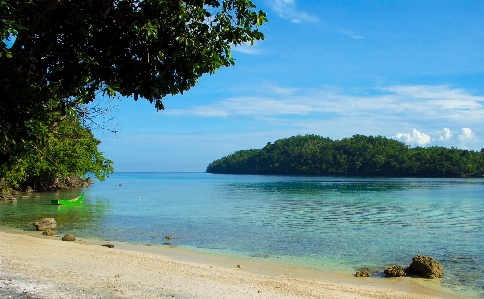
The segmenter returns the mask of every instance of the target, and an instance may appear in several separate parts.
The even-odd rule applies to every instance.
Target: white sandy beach
[[[419,279],[403,278],[393,279],[361,278],[267,264],[258,260],[239,260],[195,253],[184,250],[153,246],[143,246],[83,239],[72,242],[61,241],[60,236],[46,237],[37,232],[4,231],[0,232],[0,298],[213,298],[394,298],[459,298],[436,289],[424,287]],[[103,247],[107,243],[114,244],[114,248]]]

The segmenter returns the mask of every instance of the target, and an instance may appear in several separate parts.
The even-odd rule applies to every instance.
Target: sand
[[[407,278],[358,278],[351,276],[269,264],[257,259],[236,259],[192,252],[187,250],[158,246],[145,246],[83,239],[70,242],[60,240],[60,236],[43,236],[38,232],[23,232],[3,230],[0,234],[0,298],[199,298],[275,298],[416,298],[460,298],[434,287],[438,282],[433,281],[434,288],[425,287],[422,283],[423,279]],[[113,244],[115,248],[109,248],[101,245],[106,243]]]

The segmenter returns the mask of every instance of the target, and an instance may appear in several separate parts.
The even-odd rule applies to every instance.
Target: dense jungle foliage
[[[66,178],[70,176],[75,176],[84,177],[88,173],[94,176],[100,180],[104,180],[109,174],[113,173],[112,161],[104,157],[103,153],[98,150],[99,141],[93,135],[91,131],[83,127],[77,118],[65,120],[56,126],[56,134],[41,144],[28,143],[30,150],[29,154],[18,157],[15,164],[11,166],[7,164],[0,164],[0,174],[4,174],[5,183],[9,186],[17,188],[27,182],[30,186],[34,187],[42,181],[53,181],[56,177]]]
[[[398,141],[379,136],[368,136],[358,135],[340,140],[333,140],[315,135],[306,135],[277,140],[273,144],[269,142],[263,149],[242,150],[213,162],[208,166],[206,171],[210,173],[245,174],[317,175],[354,176],[416,177],[445,177],[484,176],[484,148],[479,152],[454,148],[434,147],[424,148],[420,147],[412,148]]]

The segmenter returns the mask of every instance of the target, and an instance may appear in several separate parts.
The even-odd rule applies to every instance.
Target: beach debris
[[[417,255],[412,258],[412,263],[405,269],[406,275],[416,275],[420,276],[424,278],[443,278],[444,272],[442,265],[429,256]]]
[[[48,229],[42,232],[44,233],[41,234],[48,236],[52,236],[56,234],[56,230],[54,229]]]
[[[56,230],[57,226],[56,220],[53,218],[43,218],[39,220],[38,220],[32,224],[36,227],[37,232],[38,231],[45,231],[49,229],[54,230]]]
[[[114,248],[114,245],[112,244],[105,244],[101,245],[109,248]]]
[[[237,266],[238,269],[242,269],[242,267],[239,263]]]
[[[72,234],[67,234],[62,237],[62,241],[75,241],[75,236]]]
[[[360,271],[356,272],[355,276],[358,277],[369,277],[371,276],[370,271],[370,269],[368,268],[361,268]]]
[[[396,265],[392,265],[386,268],[385,267],[384,273],[386,277],[399,277],[406,276],[406,274],[403,267]]]

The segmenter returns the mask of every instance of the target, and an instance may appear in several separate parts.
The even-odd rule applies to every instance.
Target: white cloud
[[[465,140],[470,140],[474,139],[475,135],[470,128],[462,128],[462,133],[463,134],[459,135],[459,139],[462,140],[467,141]]]
[[[469,128],[462,128],[462,134],[459,135],[460,147],[465,148],[467,148],[466,143],[474,141],[478,141],[476,139],[475,133]]]
[[[458,88],[453,88],[448,85],[437,85],[433,86],[427,85],[416,85],[412,86],[399,85],[383,88],[381,90],[389,91],[393,93],[417,99],[425,99],[430,104],[436,108],[449,110],[456,109],[461,109],[465,110],[472,109],[483,109],[484,97],[482,96],[475,96],[470,94],[466,90]]]
[[[392,86],[381,89],[361,95],[351,95],[337,88],[325,87],[317,89],[292,88],[265,83],[258,86],[242,89],[232,88],[227,96],[209,104],[183,109],[167,109],[162,115],[186,115],[207,118],[207,117],[233,119],[247,118],[244,122],[255,121],[259,124],[280,128],[284,126],[300,133],[312,133],[335,138],[347,137],[356,134],[392,136],[397,132],[403,132],[394,137],[415,145],[424,146],[433,143],[437,145],[462,147],[467,146],[477,148],[477,136],[484,133],[481,129],[484,116],[484,109],[481,104],[483,97],[474,95],[462,89],[453,90],[450,86]],[[442,94],[453,95],[453,101],[459,102],[474,103],[474,105],[464,105],[442,106],[436,99],[442,98]],[[476,132],[463,130],[460,137],[451,130],[452,127],[465,128],[479,128]],[[416,130],[410,133],[400,130],[405,127],[416,128],[431,133],[427,135]],[[444,129],[435,130],[436,127]]]
[[[234,51],[239,52],[250,55],[256,55],[262,53],[262,50],[258,47],[258,43],[254,43],[252,46],[249,42],[238,45],[234,45],[231,49]]]
[[[386,90],[400,94],[407,95],[418,98],[435,99],[456,98],[460,98],[473,100],[477,99],[484,100],[484,97],[478,97],[470,95],[463,89],[456,88],[452,88],[448,85],[397,85],[383,88],[381,89]]]
[[[452,135],[452,133],[450,129],[444,127],[442,130],[441,134],[439,138],[439,140],[443,141],[447,141],[451,139]]]
[[[273,10],[277,13],[279,17],[289,20],[294,23],[300,23],[305,22],[316,23],[319,21],[317,17],[309,14],[306,12],[297,10],[295,0],[271,0],[269,2]]]
[[[399,140],[402,140],[407,144],[411,145],[424,146],[431,143],[431,137],[428,135],[419,131],[414,128],[412,134],[406,133],[399,133],[396,135],[392,137]]]
[[[437,101],[433,101],[438,96],[434,93],[430,93],[428,87],[406,86],[405,90],[399,86],[384,88],[391,93],[358,96],[350,95],[328,88],[317,90],[312,90],[283,87],[269,84],[265,84],[258,87],[251,87],[250,95],[235,96],[223,99],[210,105],[198,106],[185,110],[168,110],[167,113],[188,114],[203,116],[219,116],[226,117],[232,115],[254,116],[306,115],[313,114],[317,115],[330,114],[341,116],[359,116],[371,118],[386,118],[399,119],[406,122],[423,122],[423,121],[440,123],[448,120],[475,123],[481,123],[484,116],[484,109],[479,102],[482,97],[473,96],[461,91],[455,93],[468,100],[469,105],[456,105],[444,107]],[[427,98],[422,98],[418,92],[407,92],[412,88],[416,90],[427,90]],[[454,101],[458,102],[462,100],[455,97]],[[471,98],[474,104],[470,105]],[[437,93],[442,91],[440,87]]]
[[[464,110],[471,109],[478,109],[483,107],[481,104],[475,101],[464,100],[458,99],[452,100],[454,99],[448,99],[444,100],[436,100],[429,102],[442,109],[452,110],[453,109],[460,109]]]
[[[275,94],[280,95],[289,96],[296,93],[298,90],[297,88],[293,88],[281,87],[276,85],[270,84],[265,84],[260,87],[264,89],[265,89],[266,93]]]
[[[349,36],[354,39],[361,39],[365,37],[356,34],[352,31],[348,30],[340,29],[338,31],[344,34]]]

